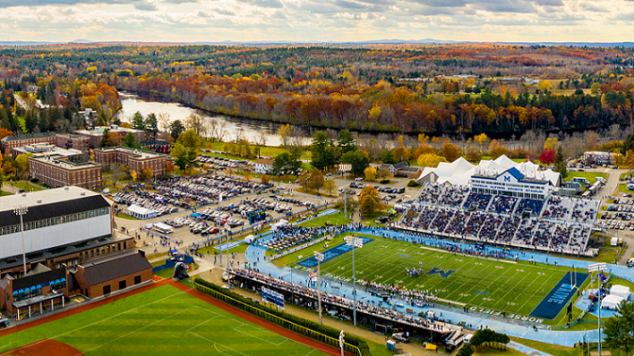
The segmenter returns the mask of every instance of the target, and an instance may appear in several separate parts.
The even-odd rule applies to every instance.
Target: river
[[[243,136],[250,141],[255,142],[258,135],[264,131],[267,140],[266,143],[269,146],[277,146],[281,145],[280,136],[276,133],[281,124],[271,122],[239,118],[209,113],[201,110],[197,110],[177,103],[163,102],[153,98],[140,97],[121,93],[122,110],[119,112],[119,116],[123,122],[130,122],[135,113],[139,112],[145,117],[151,113],[157,114],[164,113],[169,115],[170,121],[179,120],[183,122],[191,113],[195,113],[209,119],[214,119],[219,125],[223,125],[228,134],[224,140],[233,140],[241,128]]]

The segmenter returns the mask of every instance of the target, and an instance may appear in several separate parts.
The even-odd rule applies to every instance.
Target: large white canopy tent
[[[536,178],[547,180],[554,186],[559,186],[560,174],[549,169],[541,171],[539,166],[531,162],[526,162],[518,163],[513,161],[504,154],[495,160],[481,160],[478,165],[473,165],[462,157],[459,158],[452,163],[442,162],[436,168],[428,167],[424,168],[419,180],[433,173],[437,178],[435,183],[442,184],[447,183],[457,186],[466,186],[473,175],[487,173],[495,173],[500,174],[509,169],[514,167],[527,177]]]

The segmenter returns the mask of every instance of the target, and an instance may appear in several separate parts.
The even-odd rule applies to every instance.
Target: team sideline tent
[[[615,285],[611,287],[610,291],[610,295],[615,295],[625,299],[628,299],[630,292],[629,287],[628,287],[621,285]]]
[[[601,308],[611,310],[616,310],[617,307],[619,303],[625,299],[616,295],[610,294],[604,298],[601,304]]]
[[[155,217],[155,211],[150,209],[144,208],[134,204],[129,206],[127,210],[128,210],[129,215],[141,219],[147,219]]]

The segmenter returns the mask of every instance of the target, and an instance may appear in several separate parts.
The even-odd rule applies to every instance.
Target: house
[[[399,163],[391,164],[387,164],[385,163],[380,165],[378,169],[379,171],[383,169],[389,169],[392,175],[396,175],[398,169],[408,166],[407,162],[397,162]]]
[[[87,297],[94,298],[120,291],[133,286],[152,281],[152,268],[143,251],[139,250],[136,252],[130,252],[113,256],[101,261],[78,265],[76,271],[70,273],[81,293]]]
[[[265,174],[271,170],[272,169],[273,159],[269,158],[260,158],[255,161],[255,171],[256,173]]]
[[[25,275],[15,277],[10,274],[6,274],[0,281],[0,303],[8,314],[16,316],[20,321],[24,318],[42,314],[65,306],[65,299],[69,295],[66,282],[67,268],[64,264],[56,269],[52,269],[42,264],[38,264]]]
[[[394,175],[403,176],[412,179],[417,179],[421,174],[423,170],[422,167],[414,166],[405,166],[397,169],[396,170],[396,174]]]

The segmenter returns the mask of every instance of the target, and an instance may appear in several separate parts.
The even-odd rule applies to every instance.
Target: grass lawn
[[[573,348],[557,345],[551,344],[547,344],[531,340],[513,337],[511,337],[511,340],[524,345],[544,352],[554,356],[579,356],[583,355],[583,350],[580,348]]]
[[[316,356],[325,354],[298,343],[244,320],[185,293],[171,286],[164,286],[62,319],[3,337],[0,352],[4,352],[48,338],[71,345],[87,355],[167,355],[172,356],[185,355],[278,356],[276,355],[303,356],[309,354]]]
[[[614,261],[618,256],[619,248],[610,246],[610,238],[606,238],[597,256],[591,259],[587,259],[592,261],[599,262],[614,263]]]
[[[569,181],[571,181],[574,177],[585,178],[592,184],[595,183],[597,177],[601,177],[607,180],[608,173],[588,172],[568,172],[568,177],[564,180]]]
[[[266,146],[260,148],[260,155],[267,157],[274,157],[282,153],[290,151],[280,147]],[[224,151],[224,142],[215,142],[209,144],[209,149],[220,152]],[[241,159],[239,160],[245,159],[236,156],[216,154],[214,153],[207,153],[207,155],[226,157],[226,158]],[[310,151],[302,150],[302,154],[300,159],[311,160]],[[258,148],[254,145],[252,145],[253,149]]]
[[[45,190],[45,189],[37,185],[24,181],[17,181],[10,183],[10,184],[19,189],[23,189],[28,192],[31,191],[40,191]]]
[[[633,193],[634,191],[631,190],[627,188],[627,184],[618,184],[619,192],[624,193]]]
[[[567,272],[567,268],[543,265],[532,265],[525,262],[513,263],[456,255],[418,245],[410,245],[406,242],[374,237],[375,241],[368,243],[356,252],[356,265],[357,277],[380,283],[397,284],[412,289],[436,291],[441,298],[483,308],[512,313],[530,314]],[[352,254],[346,253],[322,264],[321,269],[323,275],[335,279],[351,280],[352,270]],[[444,271],[455,271],[444,278],[439,274],[424,275],[417,277],[408,277],[404,268],[419,267],[419,260],[427,273],[434,266]]]
[[[3,191],[0,191],[0,196],[7,196],[12,195],[11,193]]]
[[[345,219],[343,210],[339,212],[334,214],[321,216],[299,224],[300,226],[309,227],[322,227],[327,223],[331,225],[340,225],[345,223],[350,222],[350,219]]]

